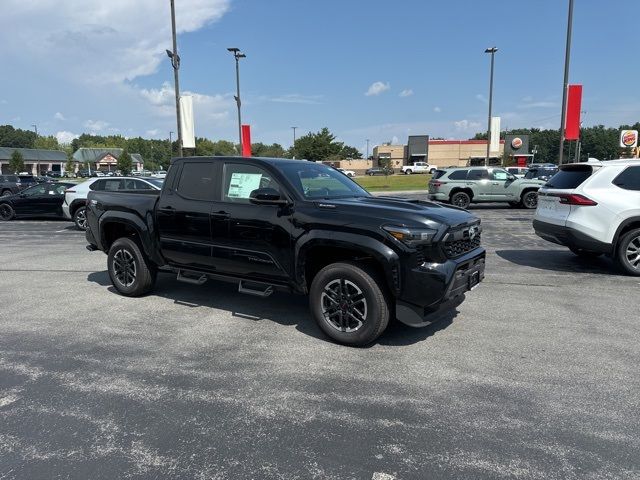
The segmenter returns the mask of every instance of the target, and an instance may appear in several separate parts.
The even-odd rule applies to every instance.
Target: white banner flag
[[[500,117],[491,117],[490,140],[490,153],[499,153],[500,141]]]
[[[182,136],[182,148],[188,148],[195,149],[195,137],[194,120],[192,96],[180,96],[181,117],[180,122],[181,122]]]

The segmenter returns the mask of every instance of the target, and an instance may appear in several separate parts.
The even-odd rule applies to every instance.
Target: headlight
[[[430,244],[437,232],[437,230],[422,228],[412,228],[392,226],[384,226],[383,229],[396,239],[409,246],[416,247],[414,246]]]

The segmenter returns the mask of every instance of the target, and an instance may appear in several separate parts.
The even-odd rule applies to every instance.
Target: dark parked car
[[[390,168],[386,167],[373,167],[375,168],[366,169],[365,174],[369,176],[380,175],[390,175],[394,174],[394,170]]]
[[[63,217],[62,206],[65,190],[74,184],[66,183],[43,183],[35,185],[24,190],[19,193],[12,195],[0,197],[0,220],[7,221],[17,217],[25,217],[29,216],[42,217],[48,216],[53,217]]]
[[[78,172],[76,174],[77,177],[82,178],[88,178],[92,175],[91,174],[88,170],[78,170]]]
[[[527,168],[529,168],[524,177],[526,179],[547,181],[554,175],[559,172],[558,166],[554,164],[532,164]]]
[[[35,184],[36,182],[35,178],[30,175],[0,175],[0,196],[6,196],[15,194]]]
[[[309,296],[310,313],[327,336],[347,345],[364,345],[374,341],[394,318],[413,326],[427,326],[435,320],[428,315],[439,309],[445,301],[459,299],[484,278],[485,250],[480,246],[481,234],[480,219],[465,210],[420,200],[373,197],[350,178],[328,166],[311,162],[279,159],[224,157],[190,157],[173,160],[161,192],[144,190],[125,192],[91,191],[88,196],[86,237],[90,248],[106,252],[108,272],[113,286],[121,295],[138,296],[151,292],[159,268],[177,273],[177,280],[198,285],[212,278],[236,282],[239,292],[265,298],[277,289]]]
[[[61,178],[62,176],[63,175],[59,172],[55,171],[47,171],[45,175],[52,178]]]

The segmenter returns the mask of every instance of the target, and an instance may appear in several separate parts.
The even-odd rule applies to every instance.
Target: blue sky
[[[233,59],[225,47],[238,46],[248,55],[241,63],[243,121],[252,125],[252,140],[290,146],[294,124],[300,135],[327,126],[343,141],[360,148],[390,140],[405,142],[408,134],[427,134],[449,138],[466,138],[486,128],[489,59],[483,49],[497,45],[494,108],[506,128],[526,127],[559,128],[567,5],[569,0],[405,1],[177,0],[182,91],[193,94],[197,136],[236,140],[235,75]],[[170,48],[169,0],[91,0],[41,1],[3,0],[3,14],[0,18],[0,53],[4,61],[0,78],[0,123],[25,128],[37,123],[39,131],[67,141],[82,132],[163,138],[176,129],[173,114],[173,74],[163,49]],[[636,19],[640,17],[640,2],[576,0],[570,82],[584,84],[583,124],[617,125],[640,120],[640,94],[636,86]]]

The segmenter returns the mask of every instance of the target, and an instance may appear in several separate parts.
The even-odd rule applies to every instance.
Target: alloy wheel
[[[357,331],[363,326],[367,316],[367,302],[364,294],[360,288],[354,283],[343,278],[333,280],[326,285],[321,296],[322,311],[326,323],[338,331],[349,333]]]
[[[4,204],[0,205],[0,217],[4,220],[9,220],[12,218],[13,214],[12,208],[8,205],[7,204]]]
[[[640,235],[632,238],[626,246],[625,257],[629,265],[636,270],[640,270]]]
[[[523,203],[526,208],[532,209],[537,207],[538,200],[537,198],[537,194],[534,192],[530,192],[525,195],[523,199]]]
[[[76,225],[82,229],[86,229],[86,222],[87,224],[86,217],[86,211],[84,208],[79,210],[76,214]]]
[[[121,249],[116,251],[113,257],[113,267],[116,279],[122,286],[127,287],[131,286],[135,282],[137,270],[134,257],[127,249]]]

